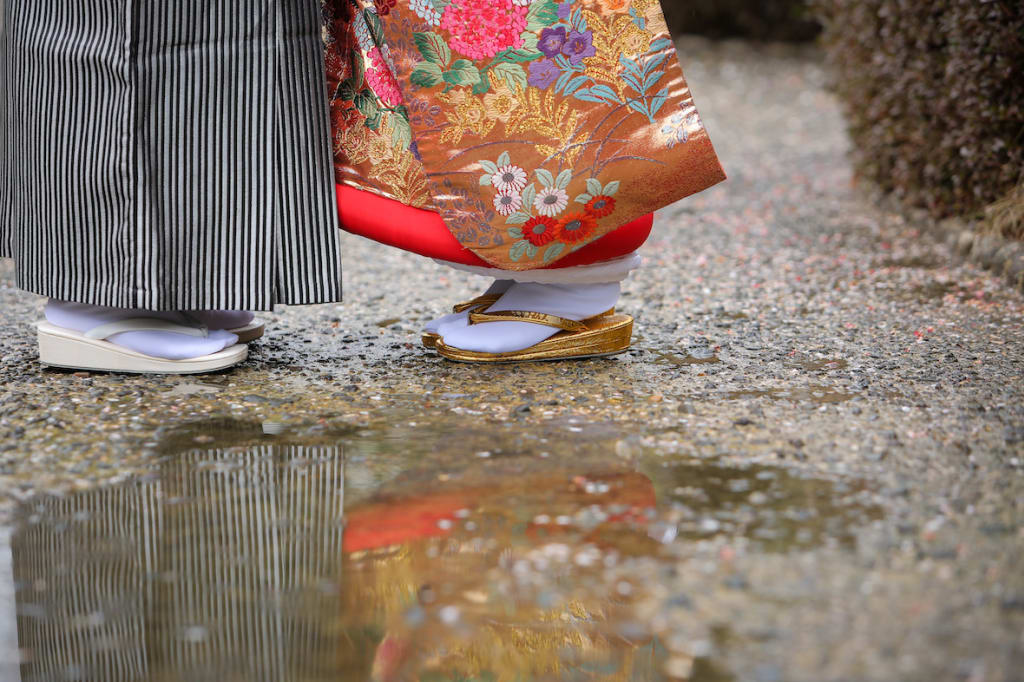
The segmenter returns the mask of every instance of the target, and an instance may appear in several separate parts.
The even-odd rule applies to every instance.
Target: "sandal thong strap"
[[[471,309],[476,308],[482,305],[489,307],[495,303],[501,298],[501,294],[484,294],[471,300],[453,305],[453,313],[461,313]]]
[[[539,312],[523,311],[498,311],[487,313],[470,313],[469,320],[470,325],[490,322],[509,321],[523,322],[547,326],[571,332],[587,331],[588,327],[585,323]]]
[[[194,326],[187,326],[179,324],[160,318],[152,318],[141,317],[132,318],[100,325],[84,333],[84,337],[95,340],[104,340],[116,334],[137,331],[158,331],[176,333],[205,339],[209,335],[208,330],[204,325]]]

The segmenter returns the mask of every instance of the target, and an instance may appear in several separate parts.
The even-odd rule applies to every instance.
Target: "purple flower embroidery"
[[[568,19],[571,13],[572,9],[572,2],[563,2],[558,5],[558,15],[559,19],[564,20]]]
[[[573,65],[578,65],[585,57],[592,57],[596,55],[596,49],[593,44],[593,32],[589,30],[582,33],[575,31],[571,32],[562,48],[562,53],[567,57]]]
[[[551,59],[546,58],[538,61],[531,62],[529,68],[529,77],[528,81],[529,85],[542,89],[546,89],[552,85],[561,76],[561,71]]]
[[[566,27],[544,28],[543,30],[538,45],[539,50],[544,53],[547,58],[556,58],[561,52],[567,38]]]

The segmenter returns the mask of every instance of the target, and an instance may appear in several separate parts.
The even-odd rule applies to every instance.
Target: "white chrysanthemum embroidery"
[[[371,51],[375,47],[377,47],[372,38],[367,19],[360,14],[355,18],[355,31],[358,43],[361,49],[367,52]],[[376,14],[375,10],[369,9],[364,11],[369,14]]]
[[[508,165],[499,168],[497,173],[492,176],[492,184],[500,193],[520,192],[526,187],[527,181],[527,174],[525,170],[515,165]]]
[[[526,7],[531,5],[533,1],[534,0],[512,0],[512,3],[516,5]]]
[[[433,26],[439,25],[441,19],[441,15],[435,8],[432,0],[411,0],[410,5],[413,11],[422,19],[426,21]]]
[[[497,195],[494,200],[495,208],[502,216],[508,216],[519,211],[522,206],[522,196],[516,192],[510,193],[502,193]]]
[[[566,192],[562,189],[551,187],[546,187],[539,191],[534,202],[534,208],[540,213],[545,216],[552,217],[556,216],[564,210],[568,204],[569,198]]]

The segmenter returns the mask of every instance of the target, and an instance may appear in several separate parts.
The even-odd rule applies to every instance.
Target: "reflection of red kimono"
[[[509,493],[498,486],[491,486],[433,493],[366,505],[347,511],[343,550],[347,553],[378,549],[410,543],[427,538],[447,535],[458,520],[457,511],[477,509],[484,500],[502,500]],[[599,495],[585,492],[576,484],[567,487],[565,480],[557,477],[535,482],[534,492],[558,500],[572,503],[578,498],[580,508],[594,504],[621,507],[625,509],[606,519],[605,524],[629,522],[642,524],[646,519],[646,512],[656,506],[654,484],[640,472],[592,477],[588,482],[607,484],[607,492]],[[537,528],[534,522],[526,526],[528,536]]]
[[[646,239],[652,224],[651,212],[724,179],[679,67],[657,0],[452,0],[443,3],[432,0],[327,0],[328,60],[339,206],[344,229],[408,250],[455,263],[521,270],[589,264],[633,252]]]

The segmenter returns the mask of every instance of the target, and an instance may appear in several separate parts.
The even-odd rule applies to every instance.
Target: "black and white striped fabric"
[[[341,300],[341,279],[319,0],[0,0],[0,255],[15,259],[20,286],[37,294],[75,302],[157,310],[241,309],[267,310],[277,303],[306,304]]]

